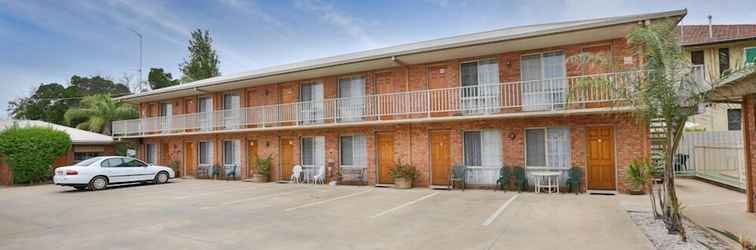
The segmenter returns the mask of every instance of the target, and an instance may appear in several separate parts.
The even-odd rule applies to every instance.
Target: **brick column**
[[[756,94],[752,94],[743,97],[742,110],[742,118],[745,158],[746,162],[747,204],[747,211],[753,213],[756,206],[756,195],[753,190],[756,190]]]

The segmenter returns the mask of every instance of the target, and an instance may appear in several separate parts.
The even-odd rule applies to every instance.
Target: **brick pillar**
[[[747,211],[753,213],[756,206],[756,195],[753,190],[756,190],[756,94],[753,94],[745,96],[744,95],[742,107],[742,115],[744,146],[746,164],[747,194]]]

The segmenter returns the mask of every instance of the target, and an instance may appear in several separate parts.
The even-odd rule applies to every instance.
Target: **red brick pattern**
[[[391,132],[395,134],[395,159],[412,164],[418,169],[419,177],[416,181],[416,186],[428,186],[430,178],[429,133],[433,130],[450,130],[452,135],[452,164],[463,164],[462,133],[467,130],[500,129],[502,135],[503,165],[523,166],[524,162],[524,129],[534,127],[569,127],[571,132],[572,146],[572,161],[574,166],[585,167],[586,138],[584,129],[591,126],[605,126],[614,128],[616,138],[615,149],[618,188],[621,192],[626,190],[624,183],[625,167],[633,159],[647,154],[647,142],[643,126],[638,126],[630,115],[591,115],[506,119],[490,119],[474,121],[467,121],[356,127],[333,129],[317,129],[240,133],[217,134],[197,136],[154,138],[145,138],[143,143],[169,144],[171,148],[177,147],[181,152],[183,142],[188,141],[197,142],[201,140],[213,141],[215,145],[215,164],[222,164],[222,142],[225,138],[242,140],[242,173],[247,174],[246,152],[249,140],[254,139],[258,142],[258,154],[262,157],[272,153],[274,160],[272,178],[277,179],[280,169],[278,156],[279,150],[278,144],[281,138],[293,138],[295,142],[295,158],[299,159],[299,141],[302,136],[326,136],[326,162],[335,167],[339,167],[339,137],[343,135],[362,134],[368,137],[369,184],[373,185],[375,181],[375,132]],[[183,157],[180,152],[173,157],[179,160]]]
[[[747,210],[750,212],[755,212],[756,204],[756,94],[752,94],[749,96],[744,96],[742,114],[745,152],[746,156],[747,192],[747,197],[748,203]]]

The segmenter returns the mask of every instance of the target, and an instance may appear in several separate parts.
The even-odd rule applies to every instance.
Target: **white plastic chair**
[[[302,166],[298,165],[295,165],[292,170],[292,174],[290,178],[290,182],[296,183],[300,183],[301,181],[300,177],[303,171]]]
[[[325,166],[319,166],[317,172],[318,170],[317,175],[316,174],[313,178],[314,184],[318,184],[319,182],[322,184],[326,183],[325,182]]]

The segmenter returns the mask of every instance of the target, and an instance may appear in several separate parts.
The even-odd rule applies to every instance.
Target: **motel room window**
[[[158,152],[158,148],[156,144],[146,144],[146,162],[150,164],[157,164]]]
[[[566,93],[567,89],[565,57],[564,52],[560,51],[551,52],[521,56],[521,76],[523,96],[523,110],[528,111],[559,109],[563,107],[566,101]]]
[[[702,50],[698,50],[700,51],[692,51],[691,54],[691,64],[696,65],[704,65],[705,63],[704,58],[704,54]]]
[[[720,76],[723,76],[728,73],[728,72],[730,68],[730,53],[729,48],[720,48],[718,50],[719,68]]]
[[[525,133],[526,167],[545,167],[557,169],[567,169],[571,167],[571,144],[569,128],[539,128],[535,129],[526,129]]]
[[[368,164],[367,155],[367,137],[363,135],[353,135],[349,136],[343,136],[340,138],[341,166],[345,167],[366,168]]]
[[[203,142],[199,142],[198,149],[199,153],[198,154],[199,165],[204,166],[208,166],[212,164],[213,158],[212,151],[213,153],[213,146],[212,142],[202,141]]]
[[[170,129],[171,127],[173,112],[173,105],[170,103],[160,103],[160,107],[159,112],[160,117],[164,117],[160,121],[160,127],[162,132],[167,132],[166,129]]]
[[[241,168],[240,159],[240,149],[241,147],[240,140],[224,140],[223,143],[223,154],[224,172],[226,176],[231,176],[238,177],[240,174],[240,166]]]
[[[502,149],[501,134],[499,130],[493,129],[486,129],[479,131],[468,131],[464,132],[464,146],[463,144],[465,166],[470,167],[494,167],[499,168],[503,166],[502,157]]]
[[[357,121],[362,119],[363,113],[365,106],[363,98],[365,94],[365,78],[361,76],[353,76],[349,77],[343,77],[338,81],[339,90],[338,94],[341,99],[339,103],[339,115],[341,120],[346,121]]]
[[[305,179],[309,179],[316,175],[317,175],[318,167],[325,166],[325,136],[315,136],[313,137],[303,137],[301,140],[301,158],[302,166],[304,170],[304,175]]]
[[[742,110],[740,109],[728,109],[727,112],[727,116],[728,130],[733,131],[737,131],[741,130],[741,124]]]
[[[323,115],[323,84],[319,82],[310,82],[308,83],[303,83],[300,88],[300,100],[301,120],[303,124],[318,123],[322,121]]]
[[[462,86],[461,93],[462,98],[461,101],[463,111],[467,114],[492,113],[498,112],[501,103],[500,99],[499,74],[499,65],[497,60],[493,59],[485,59],[472,62],[468,62],[460,64],[460,73]]]
[[[223,95],[223,117],[224,127],[228,129],[238,128],[240,121],[240,110],[241,106],[240,101],[240,97],[239,93],[233,92],[235,93],[227,93]]]
[[[199,113],[200,127],[204,130],[210,130],[213,126],[213,117],[211,112],[213,111],[213,104],[212,97],[208,96],[204,96],[199,98],[198,107]]]

